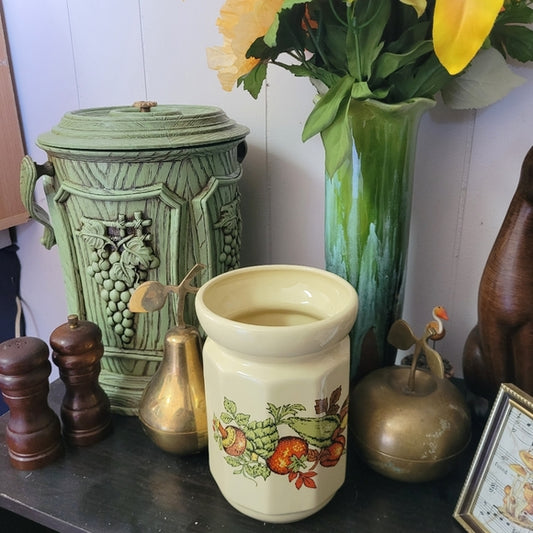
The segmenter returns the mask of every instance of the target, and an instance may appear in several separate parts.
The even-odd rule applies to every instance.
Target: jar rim
[[[355,289],[346,281],[337,275],[318,268],[296,265],[260,265],[235,270],[216,276],[201,287],[196,297],[196,309],[199,321],[208,336],[218,343],[236,351],[265,356],[303,355],[321,351],[340,342],[349,332],[353,325],[357,313],[358,299]]]

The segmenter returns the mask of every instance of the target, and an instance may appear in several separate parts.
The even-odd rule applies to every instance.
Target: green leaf
[[[100,221],[91,219],[83,218],[82,226],[79,233],[86,242],[90,246],[96,250],[102,249],[109,243],[109,239],[105,235],[106,231],[104,225]]]
[[[246,427],[250,419],[250,415],[248,414],[238,413],[235,417],[235,421],[239,427]]]
[[[498,32],[497,37],[500,51],[501,53],[501,46],[509,56],[521,62],[527,62],[533,60],[533,31],[524,26],[506,26]]]
[[[427,20],[414,19],[414,23],[410,26],[406,25],[407,29],[403,32],[397,40],[393,41],[386,45],[386,52],[397,53],[403,53],[403,51],[408,50],[418,43],[432,39],[431,38],[431,23]]]
[[[505,8],[498,16],[493,28],[498,29],[501,25],[510,24],[528,24],[533,23],[533,10],[522,2],[516,3],[515,1]]]
[[[414,97],[422,97],[433,98],[436,93],[440,91],[452,77],[441,64],[433,52],[423,63],[415,66],[410,65],[403,68],[390,76],[389,81],[391,88],[391,101],[398,102],[404,101]]]
[[[308,77],[313,79],[322,81],[327,88],[330,88],[338,82],[340,78],[339,76],[323,68],[314,66],[315,65],[306,66],[297,64],[295,65],[279,65],[281,66],[294,75],[298,77]]]
[[[237,85],[238,87],[242,83],[245,90],[247,90],[251,94],[254,99],[257,99],[262,87],[264,81],[266,77],[267,69],[267,62],[261,62],[254,67],[249,73],[243,76],[238,80]]]
[[[347,60],[348,56],[347,41],[347,33],[345,27],[341,26],[336,18],[329,20],[325,20],[319,28],[317,34],[317,38],[320,42],[320,48],[317,54],[320,56],[321,64],[330,70],[345,73],[347,72]]]
[[[450,107],[456,109],[475,109],[487,106],[501,99],[514,88],[522,84],[525,80],[513,73],[500,53],[490,47],[486,50],[481,50],[474,59],[469,69],[462,75],[451,80],[442,90],[442,96],[445,103]]]
[[[133,286],[134,280],[135,282],[136,273],[135,269],[130,266],[131,265],[124,264],[122,260],[112,265],[109,273],[112,280],[120,280],[124,282],[127,286]]]
[[[259,37],[251,44],[246,53],[246,58],[250,58],[252,57],[257,59],[266,60],[273,58],[273,48],[266,45],[262,37]]]
[[[423,66],[417,69],[413,78],[412,92],[405,99],[416,97],[422,97],[433,98],[451,78],[451,76],[433,53],[424,63]]]
[[[280,18],[285,10],[289,10],[293,7],[299,4],[304,4],[309,0],[285,0],[277,14],[272,24],[267,32],[264,37],[264,41],[268,46],[273,47],[277,44],[277,35],[280,24]]]
[[[351,97],[355,99],[365,99],[374,97],[373,92],[369,87],[367,82],[357,82],[352,85],[351,92]]]
[[[380,100],[384,101],[386,99],[390,92],[390,87],[379,87],[373,89],[371,98],[376,100]]]
[[[275,421],[276,421],[280,418],[279,417],[280,408],[269,402],[267,402],[267,412],[269,412],[272,416],[274,420]]]
[[[532,38],[533,32],[524,25],[533,23],[533,9],[527,6],[532,2],[528,1],[526,6],[524,2],[512,2],[505,6],[505,10],[499,13],[489,36],[489,43],[500,52],[503,56],[507,55],[522,62],[525,62],[533,59],[533,47]]]
[[[232,466],[233,467],[237,467],[241,466],[241,462],[238,458],[231,456],[224,456],[224,458],[228,465]]]
[[[311,112],[304,126],[302,137],[304,142],[318,133],[322,132],[334,122],[338,114],[339,108],[343,102],[349,98],[354,79],[349,76],[345,76],[338,81],[325,95],[320,98]]]
[[[121,256],[121,261],[124,265],[137,266],[141,266],[148,270],[153,257],[152,249],[146,246],[142,237],[134,237],[125,243]]]
[[[383,34],[391,13],[391,0],[374,0],[371,2],[356,2],[355,7],[355,18],[358,22],[347,35],[346,46],[348,69],[354,78],[361,81],[370,79],[372,74],[372,65],[379,55],[384,45]]]
[[[245,466],[245,470],[248,475],[253,478],[262,477],[263,479],[267,479],[271,473],[270,469],[265,465],[261,463],[247,463]]]
[[[290,415],[294,415],[298,413],[300,411],[305,411],[306,408],[301,404],[290,404],[286,405],[283,405],[280,410],[278,423],[282,423],[281,422],[286,416]]]
[[[228,424],[232,422],[233,421],[233,417],[227,413],[223,412],[222,414],[221,412],[220,419],[226,424]]]
[[[433,49],[433,45],[431,41],[427,40],[418,43],[412,48],[406,52],[401,54],[386,52],[381,55],[376,62],[373,76],[373,80],[379,80],[387,78],[388,76],[406,65],[413,63],[420,57],[432,51]]]
[[[329,176],[333,176],[338,169],[345,163],[351,164],[352,144],[352,137],[351,130],[348,118],[348,111],[351,99],[347,98],[339,110],[335,120],[325,129],[321,132],[321,136],[325,151],[325,163],[326,171]]]
[[[229,413],[234,416],[235,416],[237,408],[236,407],[236,403],[233,401],[225,397],[224,400],[224,407],[228,413]]]

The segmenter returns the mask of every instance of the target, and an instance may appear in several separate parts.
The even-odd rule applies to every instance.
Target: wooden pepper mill
[[[108,435],[112,428],[109,398],[98,382],[100,370],[100,361],[104,352],[101,331],[97,325],[88,321],[80,321],[77,315],[68,315],[68,322],[60,326],[53,331],[50,338],[50,343],[53,350],[52,358],[54,363],[58,366],[61,378],[65,385],[66,389],[61,408],[61,417],[63,424],[63,434],[68,443],[77,446],[86,446],[96,443]]]
[[[49,407],[47,398],[49,390],[48,378],[51,371],[48,346],[40,339],[33,337],[19,337],[0,343],[0,390],[11,412],[6,429],[6,438],[11,466],[20,470],[32,470],[48,465],[62,455],[61,425],[58,417]]]

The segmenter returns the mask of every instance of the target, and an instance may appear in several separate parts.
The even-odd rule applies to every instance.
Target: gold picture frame
[[[533,530],[533,398],[514,385],[502,383],[491,411],[458,501],[453,516],[468,533],[526,533]]]

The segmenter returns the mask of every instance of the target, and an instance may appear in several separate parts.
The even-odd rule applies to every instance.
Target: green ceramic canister
[[[51,131],[38,137],[37,145],[47,152],[48,161],[42,165],[35,164],[28,155],[23,159],[21,167],[21,195],[30,215],[45,226],[43,245],[49,249],[57,242],[66,289],[68,312],[95,323],[101,328],[104,347],[100,382],[110,399],[113,411],[135,416],[142,393],[162,358],[165,333],[175,324],[175,311],[169,302],[159,313],[133,314],[127,307],[133,290],[145,280],[156,280],[166,285],[177,285],[197,262],[206,265],[199,283],[239,266],[241,227],[239,184],[249,129],[232,121],[220,108],[188,105],[157,105],[152,102],[137,102],[133,106],[84,109],[67,113]],[[34,187],[42,175],[49,216],[33,200]],[[186,306],[187,323],[197,323],[192,299]]]

